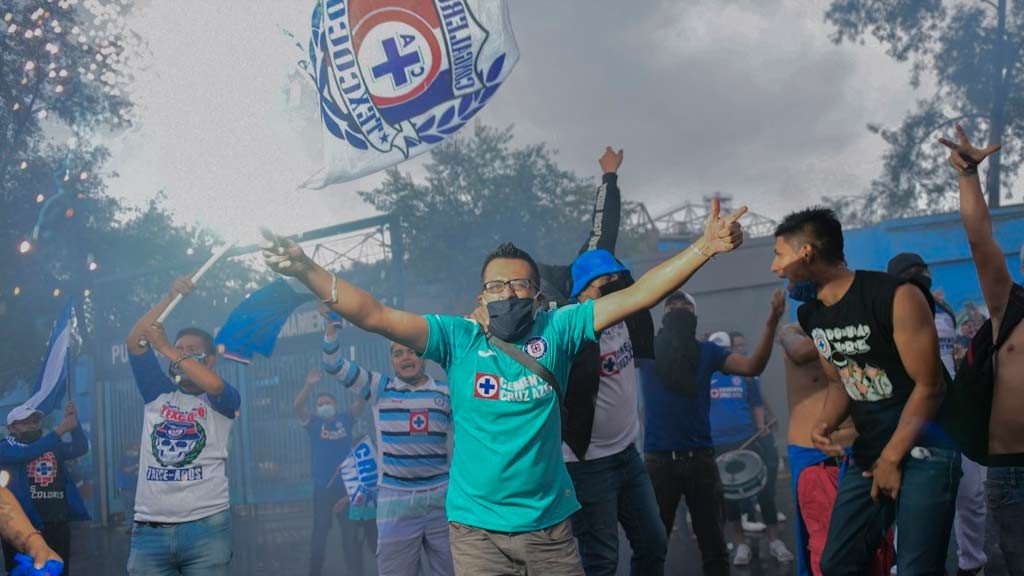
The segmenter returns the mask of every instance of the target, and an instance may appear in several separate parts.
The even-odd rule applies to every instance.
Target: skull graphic
[[[191,464],[204,449],[206,441],[206,432],[198,422],[175,422],[166,420],[154,427],[151,437],[152,451],[154,456],[161,465],[179,468]]]

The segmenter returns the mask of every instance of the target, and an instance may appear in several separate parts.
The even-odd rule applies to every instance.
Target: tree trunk
[[[995,44],[993,79],[992,85],[993,97],[990,119],[988,144],[1001,142],[1005,131],[1006,117],[1006,106],[1010,87],[1013,81],[1012,74],[1013,62],[1008,58],[1011,46],[1006,37],[1006,22],[1007,0],[998,0],[998,15],[997,36]],[[986,179],[986,190],[989,208],[996,208],[1000,206],[1001,200],[1000,192],[1001,184],[1001,156],[997,154],[990,157]]]

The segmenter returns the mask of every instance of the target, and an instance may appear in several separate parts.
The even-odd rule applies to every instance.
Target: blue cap
[[[594,249],[580,254],[573,263],[571,269],[573,283],[571,297],[576,298],[587,286],[593,280],[598,277],[615,273],[629,272],[630,271],[609,252],[603,249]]]

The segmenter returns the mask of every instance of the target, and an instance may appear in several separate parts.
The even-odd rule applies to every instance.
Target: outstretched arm
[[[597,299],[594,304],[594,328],[595,334],[639,311],[650,309],[683,284],[712,257],[719,253],[732,251],[742,244],[742,230],[738,220],[748,210],[745,206],[728,216],[720,216],[720,202],[716,197],[712,202],[712,212],[707,222],[704,235],[690,246],[647,272],[630,287]]]
[[[966,232],[985,301],[991,315],[994,337],[998,335],[999,326],[1006,308],[1013,281],[1008,269],[1002,249],[994,238],[990,214],[983,195],[977,168],[982,161],[1001,147],[998,143],[983,149],[973,147],[962,128],[957,124],[958,143],[945,139],[939,141],[950,149],[950,163],[959,173],[960,216]]]
[[[785,309],[785,296],[781,290],[776,290],[773,294],[771,304],[770,313],[765,329],[753,354],[749,356],[744,356],[737,353],[731,353],[726,359],[723,365],[723,372],[742,376],[758,376],[763,372],[770,358],[773,342],[778,324]]]
[[[579,251],[580,254],[593,249],[602,249],[614,253],[617,242],[621,217],[621,194],[617,184],[617,171],[623,160],[624,154],[622,149],[617,152],[608,146],[599,161],[602,171],[602,181],[596,193],[592,219],[592,227],[588,238]]]
[[[0,487],[0,535],[7,544],[11,544],[17,550],[32,556],[34,568],[41,569],[49,559],[64,562],[53,550],[49,548],[42,535],[30,522],[13,493],[5,487]]]
[[[421,353],[426,347],[428,335],[428,325],[426,319],[421,316],[386,306],[367,292],[330,273],[306,255],[294,240],[264,232],[268,243],[264,245],[263,254],[266,262],[271,269],[280,274],[297,278],[332,309],[344,318],[361,329],[381,335],[391,340],[410,347]]]

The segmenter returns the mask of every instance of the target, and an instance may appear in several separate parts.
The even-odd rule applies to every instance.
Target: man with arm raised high
[[[478,299],[487,313],[486,327],[461,317],[431,315],[421,316],[388,307],[369,294],[319,267],[291,240],[272,236],[264,254],[271,269],[297,278],[350,323],[408,347],[439,363],[449,374],[455,436],[446,509],[450,527],[453,558],[456,574],[501,574],[524,571],[528,574],[577,575],[583,572],[568,518],[579,508],[562,456],[559,406],[572,360],[581,343],[595,341],[595,334],[638,311],[651,307],[686,281],[715,254],[731,251],[743,242],[739,220],[746,208],[723,218],[716,199],[703,236],[690,247],[656,267],[627,288],[592,301],[538,314],[543,302],[537,266],[530,255],[507,243],[486,259],[481,271],[482,289]],[[521,349],[555,377],[557,389],[552,389],[546,379],[492,342],[496,338]]]
[[[1024,316],[1024,287],[1014,281],[1007,266],[1005,254],[993,235],[992,218],[985,203],[977,166],[1001,147],[997,144],[980,149],[973,146],[961,127],[957,126],[958,142],[939,140],[951,150],[950,162],[959,174],[960,214],[978,274],[984,299],[991,315],[972,340],[957,377],[957,405],[961,412],[960,419],[965,432],[964,450],[972,459],[989,466],[986,485],[989,510],[999,533],[999,542],[1009,573],[1013,576],[1024,575],[1024,416]]]

